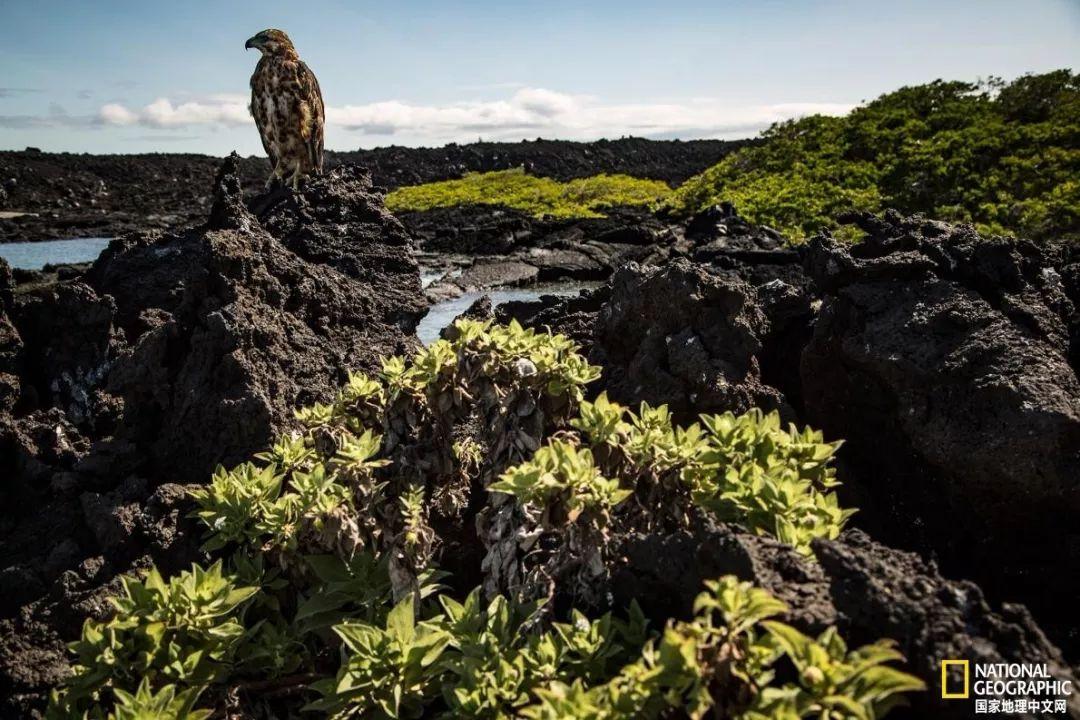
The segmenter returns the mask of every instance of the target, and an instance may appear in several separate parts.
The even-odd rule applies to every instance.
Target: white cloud
[[[590,96],[572,95],[546,89],[521,87],[506,99],[487,101],[466,101],[437,105],[419,104],[390,100],[359,105],[327,106],[327,126],[343,131],[337,137],[364,136],[377,140],[391,136],[425,144],[475,140],[478,135],[488,139],[515,139],[540,136],[570,139],[591,139],[629,135],[667,137],[731,137],[751,135],[777,121],[817,113],[836,115],[848,112],[854,104],[842,103],[791,103],[745,106],[734,106],[714,97],[662,103],[606,103]],[[244,95],[225,94],[192,99],[176,104],[168,98],[160,98],[138,110],[114,103],[101,107],[97,120],[104,125],[136,125],[158,129],[192,128],[199,126],[243,126],[252,122]]]
[[[138,122],[138,116],[134,113],[122,105],[115,103],[110,103],[101,107],[99,111],[99,118],[102,123],[112,125],[130,125]]]
[[[211,96],[204,99],[183,102],[175,106],[169,98],[159,98],[139,110],[132,110],[121,104],[113,103],[103,106],[99,111],[98,118],[104,125],[137,125],[159,129],[182,128],[203,125],[243,126],[252,121],[245,102],[246,98],[235,96]]]
[[[554,117],[573,113],[577,109],[578,103],[572,96],[544,89],[535,88],[525,88],[515,94],[513,101],[526,110],[545,117]]]

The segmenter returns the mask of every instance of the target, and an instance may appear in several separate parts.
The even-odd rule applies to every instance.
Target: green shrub
[[[682,479],[690,487],[696,504],[715,512],[719,517],[737,522],[756,532],[772,535],[808,555],[813,538],[836,538],[854,511],[840,509],[835,493],[825,492],[839,484],[829,463],[840,443],[825,443],[820,432],[807,428],[800,432],[796,428],[782,429],[778,413],[763,414],[755,410],[738,418],[731,414],[701,417],[707,431],[695,459],[682,468]]]
[[[729,576],[707,583],[707,590],[696,599],[694,620],[669,622],[662,635],[643,646],[639,659],[627,665],[606,682],[591,686],[579,677],[569,684],[559,681],[535,692],[540,701],[521,713],[535,720],[582,718],[601,720],[662,717],[675,708],[696,719],[708,715],[746,720],[785,719],[815,717],[872,719],[881,717],[903,699],[903,693],[925,689],[923,682],[886,664],[902,658],[886,641],[849,651],[831,628],[815,642],[783,623],[767,620],[785,611],[785,605],[766,592]],[[798,682],[778,684],[774,667],[784,657],[795,666]]]
[[[118,688],[113,691],[116,698],[116,704],[113,711],[108,716],[108,720],[204,720],[212,715],[211,710],[195,710],[193,707],[198,698],[198,692],[194,690],[177,692],[174,686],[168,684],[154,694],[151,688],[148,678],[143,678],[136,692],[132,694]]]
[[[378,718],[418,717],[437,692],[437,683],[440,673],[436,662],[451,640],[450,635],[432,623],[416,623],[413,596],[409,595],[389,613],[383,628],[360,622],[343,623],[334,627],[334,631],[343,640],[346,658],[336,679],[323,681],[314,687],[327,697],[321,701],[308,705],[308,709],[327,713],[331,717],[344,717],[361,714]]]
[[[784,604],[766,592],[729,576],[710,582],[695,603],[693,621],[671,621],[659,636],[650,635],[637,608],[625,622],[606,615],[593,622],[575,611],[569,623],[554,623],[548,631],[528,632],[536,617],[537,605],[516,606],[499,596],[484,609],[476,590],[462,603],[442,595],[442,611],[417,622],[411,597],[394,608],[384,628],[350,623],[335,628],[345,641],[343,665],[336,678],[319,683],[323,699],[309,706],[337,717],[421,717],[442,706],[446,717],[485,718],[507,717],[628,719],[657,717],[682,708],[690,717],[715,716],[750,719],[818,717],[880,718],[903,697],[903,693],[924,689],[923,682],[888,665],[903,658],[885,641],[850,651],[833,629],[814,640],[771,618],[787,610]],[[796,670],[796,682],[778,683],[775,667],[784,658]]]
[[[532,505],[541,511],[550,511],[555,507],[570,522],[574,522],[585,512],[590,523],[603,523],[610,510],[627,498],[633,491],[620,488],[619,480],[604,478],[594,463],[591,451],[560,440],[555,440],[537,450],[532,459],[508,470],[500,480],[490,485],[489,490],[513,495],[522,505]]]
[[[564,182],[525,174],[521,169],[470,174],[458,179],[400,188],[388,194],[386,198],[387,207],[394,212],[423,211],[435,208],[468,205],[495,205],[511,208],[539,217],[564,218],[584,218],[603,217],[604,209],[622,206],[655,206],[671,194],[670,188],[663,182],[620,175],[605,174]]]
[[[689,214],[728,200],[749,220],[773,226],[797,240],[815,233],[822,227],[836,228],[836,214],[846,210],[878,211],[889,208],[955,222],[972,222],[985,233],[1013,233],[1035,239],[1080,238],[1080,200],[1075,179],[1080,173],[1080,77],[1065,69],[1040,75],[1027,75],[1007,84],[995,79],[979,84],[940,81],[890,92],[840,118],[813,116],[777,124],[763,134],[764,143],[737,151],[677,189],[667,205],[678,214]]]
[[[763,414],[757,409],[738,417],[730,413],[701,417],[701,423],[682,428],[673,425],[667,407],[653,408],[643,403],[637,415],[600,395],[594,403],[582,402],[579,417],[572,421],[596,456],[604,458],[600,471],[623,478],[623,485],[639,495],[654,521],[662,519],[658,510],[667,506],[674,514],[686,513],[688,504],[712,512],[718,519],[735,522],[755,532],[773,535],[810,557],[810,542],[815,538],[836,538],[854,511],[841,509],[832,490],[838,483],[829,463],[840,443],[824,443],[821,433],[810,429],[782,428],[778,413]],[[682,496],[682,504],[671,499]]]
[[[258,587],[236,585],[232,578],[224,575],[220,560],[207,569],[195,566],[166,582],[153,567],[144,581],[124,576],[122,596],[112,599],[115,609],[114,616],[106,622],[88,620],[84,625],[81,639],[70,646],[76,657],[72,679],[53,705],[74,710],[105,701],[108,695],[120,691],[136,695],[115,695],[121,706],[142,707],[151,702],[165,702],[165,694],[157,695],[158,700],[147,697],[141,685],[166,686],[174,683],[191,688],[201,688],[226,676],[233,662],[237,645],[245,633],[243,609],[258,591]],[[186,703],[194,696],[184,690],[165,703]]]
[[[849,652],[831,630],[814,641],[770,620],[785,609],[766,592],[728,578],[707,585],[691,621],[671,621],[657,634],[636,605],[624,617],[585,615],[605,602],[603,577],[622,541],[634,534],[685,529],[705,514],[774,535],[807,555],[812,538],[836,536],[850,512],[839,509],[830,490],[837,482],[828,463],[836,447],[811,430],[782,429],[777,415],[709,416],[685,428],[674,425],[666,408],[643,405],[633,414],[605,397],[584,401],[584,386],[600,375],[565,337],[462,320],[452,335],[409,359],[388,358],[378,378],[354,375],[332,402],[297,411],[299,431],[282,437],[252,461],[214,474],[209,485],[191,493],[210,553],[229,557],[165,580],[152,568],[144,581],[126,577],[113,619],[85,624],[73,676],[52,698],[52,717],[205,717],[195,705],[234,712],[266,686],[281,691],[282,706],[263,710],[289,717],[303,706],[333,717],[578,717],[621,718],[656,717],[679,708],[697,718],[707,711],[730,717],[879,717],[901,693],[922,684],[886,664],[901,658],[884,644]],[[471,544],[483,585],[458,601],[436,563],[442,542],[450,555]],[[794,666],[799,682],[777,684],[773,667],[782,660]],[[553,597],[578,606],[555,616]]]

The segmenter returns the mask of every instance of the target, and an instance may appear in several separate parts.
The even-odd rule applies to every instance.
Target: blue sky
[[[899,86],[942,78],[970,80],[1075,66],[1080,56],[1080,0],[908,0],[885,2],[837,0],[748,0],[741,2],[546,1],[396,2],[188,0],[176,3],[0,0],[0,148],[17,149],[30,145],[53,151],[259,153],[261,149],[246,109],[248,80],[258,56],[242,47],[247,37],[269,26],[286,30],[319,78],[328,108],[327,147],[341,149],[393,144],[434,145],[452,141],[546,137],[589,139],[630,134],[654,137],[738,137],[752,135],[774,120],[814,112],[838,113]]]

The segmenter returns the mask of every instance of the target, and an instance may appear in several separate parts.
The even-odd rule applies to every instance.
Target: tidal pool
[[[0,243],[0,257],[4,258],[13,268],[39,270],[48,264],[93,262],[107,246],[111,238],[79,238],[75,239],[17,243]]]
[[[576,296],[580,290],[598,286],[595,282],[570,282],[566,283],[550,283],[522,288],[506,288],[472,292],[468,292],[458,297],[433,304],[426,315],[421,320],[415,333],[424,345],[428,345],[439,337],[440,331],[449,325],[476,300],[486,294],[490,297],[493,307],[512,301],[535,301],[543,295],[568,296]]]

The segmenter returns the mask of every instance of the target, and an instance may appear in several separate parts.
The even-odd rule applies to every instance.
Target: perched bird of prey
[[[294,190],[298,189],[300,178],[313,172],[321,173],[323,163],[324,129],[324,106],[320,88],[314,73],[299,57],[292,42],[284,32],[276,29],[267,29],[246,40],[245,49],[257,48],[263,54],[251,78],[252,95],[250,109],[260,133],[264,149],[268,155],[273,169],[267,183],[267,189],[277,180],[284,181],[287,174]]]

